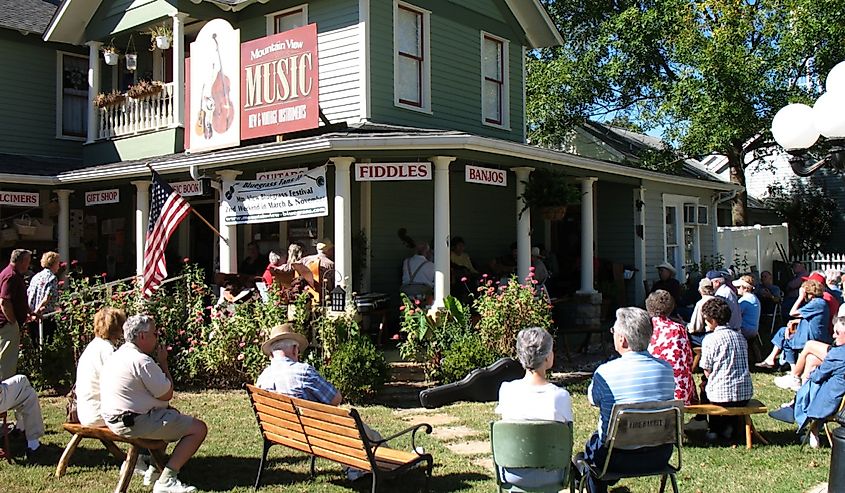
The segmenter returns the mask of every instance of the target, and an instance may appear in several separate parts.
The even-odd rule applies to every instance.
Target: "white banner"
[[[0,205],[27,207],[38,207],[40,201],[39,197],[40,197],[39,193],[35,192],[0,191]]]
[[[293,176],[277,179],[223,182],[223,198],[224,208],[223,221],[224,225],[250,224],[268,222],[274,222],[324,216],[328,216],[328,201],[326,191],[326,165]]]
[[[202,187],[200,182],[191,180],[193,181],[174,182],[170,184],[174,191],[180,195],[184,197],[193,196],[198,196],[202,195]]]
[[[289,169],[267,172],[258,172],[256,175],[256,180],[264,180],[284,178],[297,175],[304,172],[308,172],[308,168],[292,168],[294,169]]]
[[[499,186],[507,186],[507,173],[503,170],[479,167],[468,165],[465,168],[465,182],[474,183]]]
[[[85,206],[115,203],[119,203],[120,199],[119,193],[119,189],[111,189],[109,190],[93,191],[85,193]]]
[[[411,163],[355,163],[355,181],[394,181],[417,180],[432,180],[431,166],[431,162],[415,162]]]

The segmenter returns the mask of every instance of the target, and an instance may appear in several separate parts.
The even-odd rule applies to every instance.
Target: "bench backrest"
[[[248,384],[246,388],[256,416],[260,430],[265,440],[292,448],[306,453],[325,458],[362,470],[370,471],[374,461],[360,417],[356,411],[304,400],[264,390]]]

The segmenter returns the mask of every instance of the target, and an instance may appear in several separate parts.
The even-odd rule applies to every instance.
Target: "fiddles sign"
[[[226,20],[216,19],[204,26],[191,46],[192,57],[186,60],[186,72],[189,85],[186,96],[186,127],[185,148],[195,152],[237,146],[241,140],[276,135],[314,128],[319,125],[319,76],[316,23],[240,44],[240,31],[232,29]]]

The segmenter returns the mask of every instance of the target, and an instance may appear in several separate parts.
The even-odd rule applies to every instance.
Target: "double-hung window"
[[[276,12],[267,15],[267,35],[276,34],[296,28],[304,26],[308,23],[307,3],[299,6]]]
[[[508,127],[508,91],[507,40],[483,32],[481,37],[482,97],[482,120],[485,124],[502,127]]]
[[[57,137],[74,139],[86,137],[87,132],[88,100],[88,58],[84,56],[58,52],[57,115]]]
[[[418,8],[404,2],[395,1],[394,6],[394,105],[406,108],[430,112],[430,64],[429,41],[429,12]]]

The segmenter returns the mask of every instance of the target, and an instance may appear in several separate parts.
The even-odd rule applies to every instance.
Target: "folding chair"
[[[553,421],[500,421],[491,423],[491,442],[498,492],[507,492],[556,493],[566,488],[571,476],[570,472],[573,441],[572,424]],[[523,488],[507,482],[502,478],[501,471],[502,467],[509,468],[528,468],[542,470],[563,470],[563,478],[558,482],[531,488]]]
[[[833,445],[831,432],[830,430],[829,423],[834,422],[838,422],[837,418],[840,414],[845,408],[845,397],[844,395],[836,412],[822,421],[822,427],[830,445]]]
[[[661,476],[660,493],[664,493],[667,477],[671,480],[673,493],[678,493],[676,474],[681,468],[681,453],[683,402],[678,400],[632,404],[615,404],[611,412],[611,417],[605,442],[607,454],[603,464],[592,464],[582,459],[576,459],[576,467],[582,471],[587,471],[578,481],[578,492],[585,491],[588,473],[600,481],[615,481],[619,479],[652,476]],[[670,457],[667,463],[651,468],[645,468],[636,472],[619,473],[609,469],[615,450],[631,450],[672,444],[677,450],[677,466],[672,466]]]

